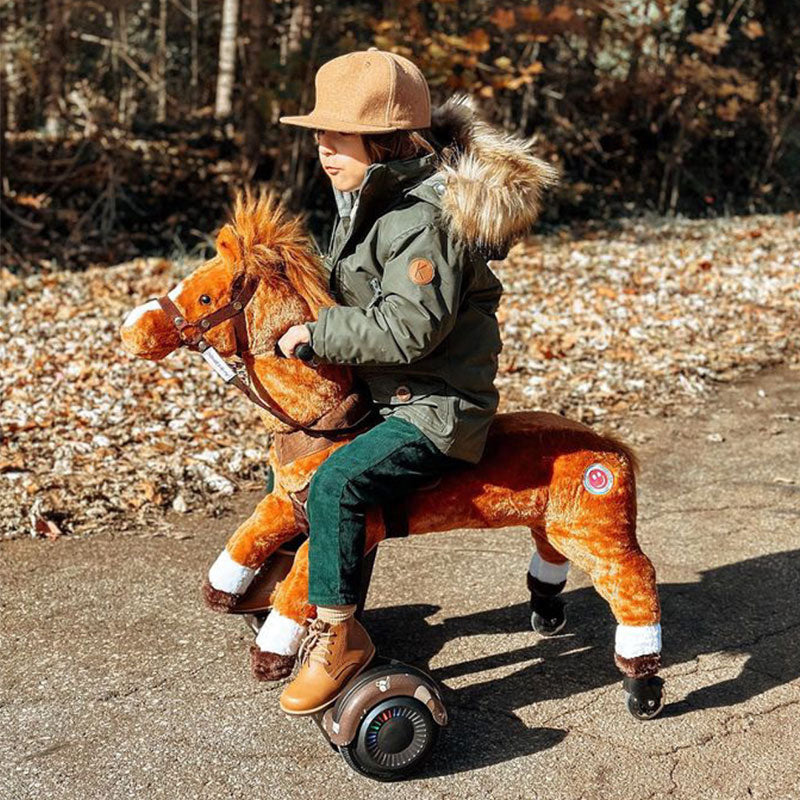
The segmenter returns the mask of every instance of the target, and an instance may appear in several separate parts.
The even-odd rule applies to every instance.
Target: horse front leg
[[[279,546],[293,537],[297,531],[293,508],[290,500],[270,493],[259,503],[251,516],[239,526],[209,570],[207,578],[203,586],[203,596],[208,607],[219,612],[228,612],[246,591],[258,569]]]
[[[254,677],[260,680],[273,681],[288,677],[292,672],[300,644],[305,636],[307,623],[316,616],[316,607],[308,602],[308,562],[309,540],[298,548],[290,571],[284,580],[277,584],[271,598],[272,606],[270,613],[261,628],[251,649],[251,667]],[[381,513],[376,509],[370,509],[366,516],[366,531],[365,554],[373,549],[385,536],[385,528]],[[361,590],[366,593],[366,586]]]
[[[272,608],[250,649],[252,674],[259,680],[274,681],[288,676],[292,672],[299,646],[305,636],[307,621],[316,617],[316,608],[308,603],[308,539],[297,549],[292,567],[285,579],[277,584],[272,595]]]

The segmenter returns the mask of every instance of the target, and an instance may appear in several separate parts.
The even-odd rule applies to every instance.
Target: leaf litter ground
[[[211,374],[200,357],[182,350],[159,364],[131,359],[121,348],[118,328],[130,308],[172,287],[197,264],[156,259],[141,259],[109,268],[42,273],[22,278],[0,271],[0,295],[5,311],[0,333],[0,536],[86,535],[103,530],[170,536],[172,515],[198,509],[215,516],[229,510],[241,490],[263,487],[268,440],[254,408]],[[492,263],[506,290],[498,313],[504,342],[497,381],[503,410],[540,409],[560,413],[637,442],[630,423],[633,415],[689,416],[701,409],[716,386],[780,363],[800,370],[800,230],[798,214],[701,220],[643,218],[536,237],[516,246],[505,261]]]

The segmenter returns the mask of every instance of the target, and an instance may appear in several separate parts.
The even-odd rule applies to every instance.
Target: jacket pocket
[[[445,380],[432,376],[418,376],[398,374],[382,374],[374,373],[368,376],[362,373],[362,377],[369,387],[374,403],[392,409],[407,408],[410,416],[440,433],[446,433],[453,429],[456,399]]]

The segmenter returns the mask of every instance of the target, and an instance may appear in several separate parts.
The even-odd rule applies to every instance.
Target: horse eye
[[[208,305],[211,303],[211,299],[209,295],[204,294],[200,296],[199,300],[201,304]]]

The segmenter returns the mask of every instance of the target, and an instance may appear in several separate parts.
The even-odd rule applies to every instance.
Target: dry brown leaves
[[[45,274],[22,279],[3,272],[0,289],[7,310],[0,336],[0,365],[3,402],[0,415],[3,437],[0,447],[0,529],[6,537],[26,534],[50,536],[146,526],[150,531],[168,534],[170,527],[164,515],[171,510],[180,513],[200,507],[212,515],[225,509],[238,488],[254,488],[263,482],[267,436],[258,432],[257,415],[188,352],[178,352],[161,364],[133,359],[122,352],[118,330],[126,314],[133,306],[174,286],[194,266],[174,264],[158,259],[142,259],[112,268]]]
[[[800,364],[800,231],[797,214],[699,221],[679,220],[624,221],[619,233],[595,232],[574,241],[569,234],[531,240],[515,248],[506,261],[495,264],[506,291],[500,312],[505,344],[497,384],[501,391],[501,410],[531,407],[555,411],[591,424],[602,420],[618,427],[627,414],[691,415],[701,406],[714,386],[772,364]]]
[[[149,532],[170,535],[170,515],[200,508],[217,514],[233,503],[237,490],[262,485],[268,440],[252,407],[209,372],[200,358],[183,351],[158,364],[132,359],[121,350],[117,329],[133,306],[170,288],[194,266],[144,258],[112,268],[41,274],[21,279],[3,271],[0,278],[4,315],[0,333],[0,429],[0,530],[5,537],[28,535],[53,538],[104,530],[125,531],[144,526]],[[505,343],[497,383],[502,395],[501,409],[542,408],[625,434],[630,414],[690,415],[700,408],[715,385],[781,362],[800,366],[800,238],[796,214],[707,221],[626,220],[617,232],[596,231],[576,239],[568,233],[534,239],[515,248],[507,261],[494,263],[506,291],[499,314]]]

